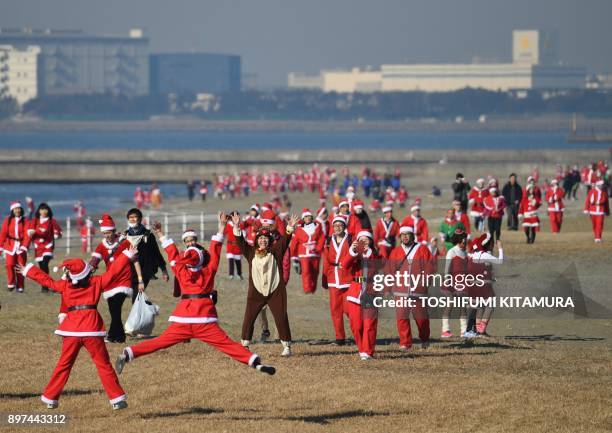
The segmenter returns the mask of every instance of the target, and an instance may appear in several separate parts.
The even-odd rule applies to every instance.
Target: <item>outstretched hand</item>
[[[238,227],[240,225],[241,219],[240,215],[238,213],[234,213],[231,215],[231,219],[234,225],[234,227]]]
[[[288,226],[294,228],[295,228],[299,220],[299,219],[298,215],[294,214],[291,214],[289,218]]]
[[[23,272],[25,268],[24,266],[18,263],[19,264],[16,264],[14,268],[18,273],[23,274]]]
[[[155,221],[153,225],[153,229],[155,233],[158,237],[162,237],[164,234],[161,222],[157,221]]]

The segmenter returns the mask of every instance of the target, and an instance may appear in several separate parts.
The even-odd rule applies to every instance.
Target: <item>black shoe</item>
[[[346,343],[347,342],[343,339],[338,339],[333,343],[332,343],[333,345],[340,346],[344,346]]]
[[[267,330],[262,330],[260,341],[263,343],[268,342],[271,335],[270,331],[266,329]]]
[[[258,371],[271,375],[274,375],[276,371],[276,369],[272,366],[264,365],[260,364],[255,367]]]
[[[49,293],[49,289],[45,287],[42,287],[41,290],[42,293]]]

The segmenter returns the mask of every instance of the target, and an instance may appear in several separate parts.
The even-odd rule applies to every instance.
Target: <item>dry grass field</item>
[[[276,376],[265,376],[235,362],[196,340],[131,362],[119,379],[129,395],[129,409],[112,413],[87,352],[81,352],[57,411],[70,415],[68,426],[52,428],[59,431],[92,432],[295,432],[478,432],[600,432],[612,430],[612,317],[598,319],[548,318],[530,319],[494,318],[488,332],[493,336],[466,346],[458,339],[439,341],[440,320],[432,321],[433,344],[424,351],[416,345],[408,352],[399,352],[394,321],[387,316],[380,320],[376,360],[360,362],[354,346],[311,345],[309,341],[333,338],[326,291],[319,288],[312,297],[300,292],[299,280],[293,275],[289,286],[289,315],[295,343],[293,358],[280,358],[281,344],[254,344],[251,348],[278,369]],[[0,318],[0,412],[47,412],[38,398],[58,358],[61,340],[53,334],[60,297],[41,294],[38,287],[28,281],[25,295],[2,291]],[[523,232],[503,232],[506,257],[532,263],[538,273],[538,260],[562,263],[570,258],[577,263],[582,290],[610,305],[612,234],[608,220],[603,244],[594,246],[588,219],[579,212],[579,203],[570,203],[563,232],[560,236],[550,235],[547,217],[535,245],[525,245]],[[229,281],[224,260],[217,278],[221,326],[234,338],[238,340],[246,294],[246,282]],[[147,290],[161,309],[155,332],[163,331],[176,300],[171,297],[171,285],[157,280]],[[438,201],[424,198],[425,217],[432,219],[442,217],[449,195]],[[316,203],[314,196],[293,197],[295,210]],[[113,360],[123,345],[108,345]],[[247,199],[231,203],[234,208],[246,208]],[[102,302],[98,310],[107,318],[108,310]],[[175,203],[177,208],[186,209],[193,205]],[[25,431],[3,425],[5,431]],[[206,207],[211,211],[220,204],[214,202]],[[452,321],[453,331],[457,332],[458,320]],[[124,318],[130,307],[125,303]],[[1,280],[4,287],[4,267]]]

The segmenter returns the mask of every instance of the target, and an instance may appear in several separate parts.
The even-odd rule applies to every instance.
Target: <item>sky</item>
[[[393,63],[436,63],[469,62],[476,56],[485,61],[511,61],[512,29],[538,29],[558,32],[559,58],[565,63],[587,66],[590,72],[612,72],[612,0],[276,0],[0,0],[0,27],[22,27],[68,29],[80,29],[93,34],[127,34],[130,28],[143,27],[150,38],[151,52],[200,51],[242,55],[243,73],[256,74],[258,85],[264,87],[286,86],[287,72],[315,73],[322,69],[361,67]]]

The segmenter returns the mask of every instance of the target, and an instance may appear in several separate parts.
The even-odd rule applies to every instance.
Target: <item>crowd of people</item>
[[[375,354],[379,310],[373,299],[381,294],[372,284],[378,274],[428,275],[438,272],[453,276],[461,273],[489,275],[483,285],[473,289],[444,286],[443,296],[489,298],[495,296],[492,266],[505,260],[501,239],[502,217],[507,215],[507,230],[523,228],[528,245],[534,243],[540,227],[539,209],[545,204],[553,233],[560,233],[563,222],[565,173],[538,187],[538,173],[531,173],[524,188],[519,185],[516,174],[512,173],[502,188],[496,178],[477,179],[473,188],[460,172],[452,185],[453,199],[436,233],[421,214],[421,198],[415,198],[406,217],[400,221],[394,217],[394,206],[406,205],[407,196],[400,201],[400,173],[396,172],[383,192],[368,183],[357,185],[346,171],[343,182],[327,182],[328,170],[322,170],[317,177],[321,200],[314,211],[307,208],[293,215],[288,197],[250,206],[247,214],[219,212],[217,233],[213,235],[208,249],[202,246],[195,230],[187,229],[181,235],[182,251],[157,222],[146,228],[140,208],[129,209],[126,216],[127,230],[119,231],[112,217],[105,213],[98,221],[97,228],[103,237],[88,261],[77,258],[63,260],[60,280],[49,276],[49,264],[62,231],[49,206],[42,202],[29,219],[21,203],[13,201],[0,233],[0,244],[6,263],[8,291],[24,292],[24,278],[29,278],[41,285],[43,291],[61,292],[57,334],[63,337],[62,354],[41,399],[50,408],[55,408],[82,345],[92,357],[113,409],[126,408],[125,394],[116,375],[137,358],[191,339],[201,340],[238,361],[266,374],[275,374],[275,368],[265,364],[250,349],[258,316],[262,323],[261,341],[270,337],[266,311],[272,313],[282,348],[281,356],[292,356],[292,340],[287,301],[287,287],[291,274],[295,273],[305,294],[313,294],[319,286],[329,291],[329,306],[334,335],[332,345],[346,345],[345,316],[361,360],[371,360]],[[169,266],[174,274],[172,289],[179,302],[169,318],[170,326],[158,336],[124,348],[112,367],[105,343],[125,343],[126,336],[122,320],[122,308],[126,297],[134,300],[160,272],[164,282],[170,282]],[[218,325],[216,279],[225,240],[229,278],[243,280],[242,259],[248,268],[246,304],[240,342],[232,340]],[[428,310],[420,304],[407,305],[401,300],[427,298],[430,288],[423,280],[410,287],[392,283],[382,292],[397,301],[395,309],[400,351],[412,348],[411,316],[415,323],[422,348],[428,347],[431,333]],[[603,162],[592,166],[580,176],[587,192],[583,211],[591,218],[595,242],[601,242],[604,218],[609,214],[609,170]],[[464,307],[460,310],[459,335],[467,339],[486,335],[493,309]],[[300,183],[314,193],[318,188],[312,172],[310,177],[296,175],[294,185],[290,175],[287,190],[257,183],[257,188],[272,194],[300,190]],[[96,308],[101,297],[107,301],[111,319],[108,332]],[[450,305],[444,310],[440,338],[452,337]],[[26,255],[31,247],[39,267],[26,263]],[[379,207],[366,206],[367,197],[380,203]],[[105,273],[93,275],[104,261]],[[364,178],[375,178],[373,171],[364,171]],[[444,269],[437,269],[439,259],[446,259]],[[87,213],[77,205],[74,212]]]

